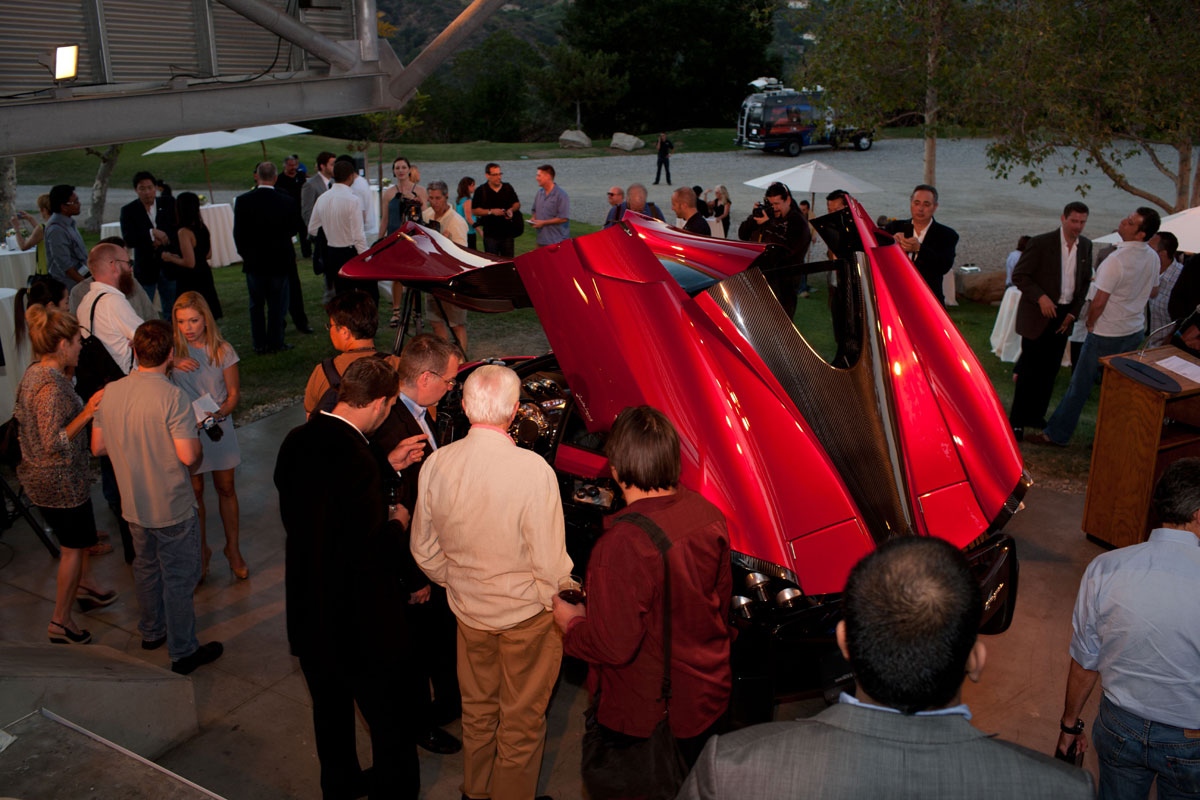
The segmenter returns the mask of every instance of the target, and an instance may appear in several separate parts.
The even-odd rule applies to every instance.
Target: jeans
[[[201,547],[198,520],[194,509],[191,516],[183,522],[163,528],[146,528],[130,522],[136,553],[132,567],[141,613],[138,628],[144,640],[149,641],[167,637],[168,653],[173,662],[191,655],[198,649],[193,601],[193,593],[201,576]]]
[[[249,295],[249,308],[253,348],[259,353],[280,349],[284,343],[284,316],[287,310],[289,294],[289,278],[287,274],[270,274],[254,272],[246,272],[246,278]],[[266,323],[264,328],[264,304],[266,308]]]
[[[514,254],[514,239],[511,237],[494,237],[490,236],[485,233],[483,237],[484,243],[484,252],[503,257],[512,258]]]
[[[172,319],[172,308],[178,294],[177,289],[177,282],[173,279],[167,279],[161,272],[157,283],[141,284],[152,303],[157,292],[159,293],[162,313],[162,317],[168,321]]]
[[[1200,738],[1187,738],[1184,729],[1151,721],[1122,709],[1104,696],[1101,701],[1100,713],[1093,726],[1093,744],[1099,760],[1099,800],[1130,800],[1147,797],[1152,783],[1157,775],[1157,795],[1160,800],[1200,797]]]
[[[662,172],[665,170],[666,174],[666,181],[668,185],[671,185],[671,177],[670,172],[669,157],[665,157],[659,156],[657,159],[655,184],[659,183]]]
[[[1068,443],[1076,427],[1083,407],[1089,398],[1100,371],[1099,358],[1133,350],[1140,346],[1144,332],[1139,331],[1125,336],[1109,337],[1088,333],[1081,352],[1079,362],[1073,373],[1067,391],[1050,418],[1044,432],[1049,439],[1062,446]]]

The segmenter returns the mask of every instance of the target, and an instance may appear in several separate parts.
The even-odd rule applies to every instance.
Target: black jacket
[[[165,248],[154,248],[149,217],[139,198],[121,207],[120,216],[121,235],[127,246],[134,251],[134,274],[139,283],[146,285],[156,284],[161,273],[165,272],[167,279],[177,278],[177,267],[160,260]],[[165,232],[173,245],[177,242],[177,223],[173,198],[156,197],[154,227]]]
[[[382,656],[403,651],[407,644],[403,606],[396,598],[408,595],[407,582],[418,578],[404,573],[406,563],[416,569],[408,552],[408,536],[401,523],[388,520],[383,468],[362,435],[341,419],[321,414],[289,433],[280,448],[274,474],[285,533],[285,582],[288,637],[292,653],[300,658],[357,653],[365,643]]]
[[[1044,294],[1057,304],[1062,289],[1061,246],[1060,228],[1031,238],[1013,270],[1013,283],[1022,293],[1017,309],[1015,329],[1020,336],[1034,339],[1038,338],[1052,320],[1041,313],[1038,299]],[[1081,236],[1076,245],[1075,286],[1068,312],[1078,319],[1087,293],[1092,273],[1092,242]]]
[[[914,265],[933,293],[943,303],[942,277],[953,268],[959,236],[957,232],[933,219],[917,254]],[[911,218],[906,220],[894,220],[884,227],[888,233],[902,233],[907,237],[913,236],[913,224]]]
[[[780,245],[787,249],[791,254],[791,265],[802,264],[812,240],[812,232],[809,222],[794,202],[788,213],[782,217],[773,217],[759,226],[752,213],[739,227],[737,236],[744,241],[749,241]]]
[[[286,275],[296,259],[292,238],[303,225],[298,204],[285,192],[269,187],[259,187],[239,196],[235,201],[233,238],[238,251],[243,260],[243,271],[267,274]]]

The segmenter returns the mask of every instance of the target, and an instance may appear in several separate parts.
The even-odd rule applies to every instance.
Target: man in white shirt
[[[442,181],[431,181],[427,188],[429,205],[421,215],[425,222],[436,221],[442,234],[459,246],[466,247],[469,229],[465,220],[448,204],[448,185]],[[467,353],[466,309],[426,293],[426,312],[434,333],[441,338],[456,342],[463,353]]]
[[[464,765],[463,797],[526,800],[535,797],[546,734],[545,713],[561,662],[562,640],[549,609],[560,579],[570,576],[573,564],[566,552],[562,506],[554,470],[535,452],[517,447],[506,432],[519,403],[519,377],[510,368],[485,364],[465,379],[462,407],[473,425],[465,438],[436,449],[422,466],[409,544],[417,564],[435,582],[446,587],[450,606],[458,619],[458,673],[461,692]]]
[[[340,277],[338,272],[343,264],[368,248],[364,225],[365,219],[360,200],[351,188],[358,176],[352,162],[339,160],[334,163],[333,186],[319,197],[314,205],[308,226],[308,233],[315,236],[319,230],[323,231],[326,242],[322,259],[326,275],[332,275],[336,294],[353,289],[358,289],[367,292],[377,304],[380,295],[376,281],[356,281]]]
[[[310,221],[313,208],[318,197],[332,186],[333,174],[334,154],[323,150],[316,158],[317,174],[305,182],[301,191],[301,214],[306,229]],[[325,285],[325,293],[322,303],[327,303],[333,296],[332,276],[324,271],[320,262],[322,255],[315,239],[310,236],[313,246],[312,250],[315,273],[320,274],[324,273]]]
[[[1066,447],[1076,427],[1081,411],[1089,397],[1098,372],[1100,358],[1136,349],[1143,339],[1145,323],[1145,307],[1159,274],[1159,258],[1147,243],[1158,231],[1161,217],[1153,208],[1139,207],[1119,223],[1117,231],[1122,240],[1111,255],[1097,268],[1094,283],[1096,291],[1087,315],[1087,335],[1068,389],[1042,432],[1028,437],[1030,441]]]

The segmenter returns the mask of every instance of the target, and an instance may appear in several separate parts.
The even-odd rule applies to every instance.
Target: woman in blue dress
[[[171,379],[195,401],[208,394],[218,407],[210,414],[216,425],[199,433],[203,451],[202,461],[193,469],[192,482],[197,502],[202,544],[203,564],[206,571],[211,552],[205,537],[206,512],[204,497],[204,475],[210,473],[218,496],[218,506],[226,541],[224,552],[234,575],[240,579],[248,578],[248,568],[239,548],[239,507],[234,478],[235,468],[240,462],[240,453],[231,416],[240,399],[238,357],[232,346],[222,339],[208,304],[201,294],[191,290],[179,296],[173,307],[175,334],[175,357],[178,361],[189,357],[200,365],[192,371],[173,370]]]

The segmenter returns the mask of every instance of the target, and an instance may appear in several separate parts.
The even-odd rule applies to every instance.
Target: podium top
[[[1103,357],[1099,361],[1105,369],[1115,369],[1109,362],[1115,358],[1122,357],[1142,363],[1164,374],[1179,383],[1181,390],[1178,394],[1200,393],[1200,380],[1194,380],[1190,377],[1162,366],[1159,363],[1172,357],[1176,357],[1193,365],[1200,374],[1200,358],[1172,345],[1166,345],[1140,351],[1135,351]],[[1151,391],[1160,391],[1147,386]]]

